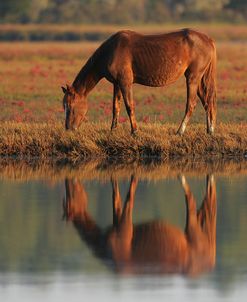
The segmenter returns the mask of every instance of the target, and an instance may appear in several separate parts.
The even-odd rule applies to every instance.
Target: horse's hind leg
[[[216,186],[214,176],[213,174],[209,174],[211,175],[207,175],[206,182],[206,193],[203,202],[199,211],[198,212],[198,219],[200,222],[201,226],[203,226],[203,221],[204,223],[204,231],[209,231],[212,226],[213,230],[215,228],[216,218]],[[214,228],[213,225],[210,225],[214,223]]]
[[[121,91],[118,85],[116,84],[114,84],[113,99],[113,115],[111,129],[112,130],[117,127],[118,123],[118,121],[120,110],[121,92]]]
[[[212,101],[209,105],[205,98],[205,93],[204,93],[202,85],[199,85],[198,91],[197,93],[205,110],[206,114],[207,132],[207,133],[212,134],[214,133],[215,124],[216,120],[216,109],[214,101],[213,103]]]
[[[198,85],[199,81],[198,76],[194,76],[194,75],[190,73],[185,75],[186,76],[187,94],[187,101],[185,113],[183,120],[177,132],[178,134],[182,135],[184,132],[188,122],[196,106],[197,102],[197,95]]]
[[[196,211],[197,213],[196,202],[194,196],[184,175],[180,175],[180,181],[184,191],[186,204],[186,232],[191,235],[193,234],[193,230],[195,230],[195,229],[197,221]]]
[[[134,205],[135,195],[138,183],[138,179],[133,175],[132,174],[131,179],[128,193],[127,194],[123,210],[121,218],[121,222],[119,227],[119,231],[121,231],[125,233],[126,234],[128,234],[133,231],[132,214]]]

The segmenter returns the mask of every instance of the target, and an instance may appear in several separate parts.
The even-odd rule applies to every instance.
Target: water
[[[65,168],[65,172],[61,173],[54,168],[42,174],[37,167],[30,173],[22,167],[9,169],[5,168],[0,175],[0,291],[2,301],[28,301],[32,299],[36,301],[52,301],[88,299],[95,301],[129,300],[158,301],[165,299],[172,301],[190,301],[194,298],[198,301],[233,301],[244,298],[247,294],[246,284],[247,278],[247,242],[246,238],[247,222],[247,172],[243,171],[232,172],[228,170],[214,173],[193,171],[186,173],[170,170],[147,173],[135,173],[135,169],[102,174]],[[199,211],[196,216],[195,207]]]

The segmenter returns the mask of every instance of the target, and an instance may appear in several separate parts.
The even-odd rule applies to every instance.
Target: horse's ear
[[[70,85],[66,84],[67,89],[66,89],[69,94],[74,95],[75,93],[74,87],[72,86],[68,86]]]
[[[62,86],[61,88],[64,93],[64,95],[67,91],[67,89],[66,88]]]

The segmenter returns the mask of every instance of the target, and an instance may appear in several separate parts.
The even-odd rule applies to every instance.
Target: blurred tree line
[[[208,21],[212,20],[227,21],[242,22],[247,20],[247,0],[137,0],[44,0],[0,0],[0,22],[3,23],[94,23],[113,23],[117,24],[132,23],[160,23],[176,21]]]

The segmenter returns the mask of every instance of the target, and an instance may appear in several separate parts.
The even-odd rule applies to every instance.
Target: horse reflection
[[[117,179],[112,179],[113,224],[107,231],[103,232],[97,225],[87,210],[88,198],[82,184],[76,179],[66,179],[65,183],[66,191],[66,197],[64,201],[64,208],[66,219],[72,221],[82,240],[86,242],[92,249],[97,256],[108,263],[112,260],[113,266],[118,273],[139,274],[151,273],[176,274],[182,274],[194,276],[212,270],[215,264],[216,244],[216,189],[213,175],[207,176],[205,197],[199,210],[196,209],[196,202],[184,175],[179,178],[185,194],[186,210],[186,226],[184,231],[177,227],[164,221],[153,221],[137,225],[133,225],[132,216],[134,204],[135,194],[138,182],[136,176],[131,177],[129,188],[124,205],[123,207],[118,184]]]

